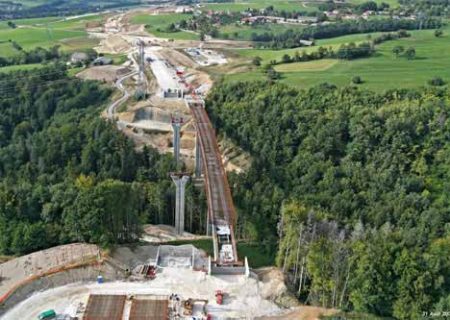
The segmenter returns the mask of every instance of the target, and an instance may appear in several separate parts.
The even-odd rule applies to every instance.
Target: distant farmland
[[[189,20],[192,16],[191,14],[175,13],[169,13],[167,14],[154,15],[146,14],[140,14],[136,15],[131,19],[131,23],[136,24],[142,24],[146,25],[146,30],[152,34],[157,37],[174,39],[181,40],[199,40],[199,35],[189,32],[182,31],[174,32],[166,32],[167,27],[171,24],[180,22],[182,20]]]
[[[27,50],[39,47],[47,48],[56,45],[60,45],[65,50],[72,51],[78,49],[86,48],[94,46],[97,41],[93,39],[89,39],[85,30],[86,23],[96,21],[101,21],[104,17],[97,15],[93,15],[70,20],[63,20],[60,18],[51,17],[47,18],[23,19],[12,21],[18,26],[15,29],[8,27],[6,22],[0,22],[0,48],[3,56],[11,56],[19,52],[12,46],[11,41],[18,43],[23,49]]]
[[[427,81],[436,76],[442,77],[445,81],[450,82],[450,60],[445,52],[450,52],[450,27],[445,27],[443,36],[437,39],[434,35],[434,30],[412,31],[412,37],[393,41],[389,41],[377,46],[377,52],[371,57],[348,61],[344,60],[335,60],[331,64],[330,60],[322,60],[278,65],[274,68],[282,74],[279,81],[299,87],[309,87],[326,82],[340,86],[350,84],[353,76],[360,76],[364,82],[359,86],[379,91],[396,88],[412,88],[426,85]],[[297,51],[301,52],[303,48],[283,50],[239,50],[233,51],[242,57],[249,59],[256,56],[263,58],[263,64],[272,60],[281,61],[282,56],[286,54],[293,55]],[[318,45],[331,46],[336,48],[342,43],[367,41],[366,34],[334,38],[318,41]],[[416,49],[416,56],[412,61],[401,56],[396,58],[392,51],[393,47],[401,45],[405,48],[412,47]],[[263,75],[261,69],[247,73],[238,73],[227,76],[228,81],[245,80],[251,80],[259,78]],[[308,51],[317,50],[318,46],[304,50]]]

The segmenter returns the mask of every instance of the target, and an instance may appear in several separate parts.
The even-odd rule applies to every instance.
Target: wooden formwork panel
[[[85,313],[82,320],[120,320],[122,319],[124,307],[126,299],[126,295],[90,295],[88,301]]]
[[[169,320],[168,305],[168,299],[161,300],[163,299],[158,300],[146,299],[134,299],[132,302],[129,320]]]

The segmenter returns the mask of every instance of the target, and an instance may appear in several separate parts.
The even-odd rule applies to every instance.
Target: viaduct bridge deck
[[[215,262],[219,265],[239,265],[234,234],[234,228],[236,221],[236,213],[223,164],[221,155],[219,151],[215,133],[203,103],[198,101],[187,102],[187,103],[196,122],[197,132],[200,144],[207,196],[209,222],[212,227],[212,233],[214,244],[214,254]]]

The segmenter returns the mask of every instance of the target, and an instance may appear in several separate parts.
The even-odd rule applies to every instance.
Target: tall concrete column
[[[183,120],[182,118],[174,117],[172,117],[173,138],[174,155],[176,164],[177,168],[178,167],[180,155],[180,133]]]
[[[176,193],[175,216],[175,227],[177,234],[181,234],[184,232],[185,210],[185,188],[186,184],[189,180],[189,176],[182,174],[171,174],[171,177],[176,186]]]
[[[200,178],[202,174],[202,156],[201,151],[200,140],[198,131],[197,129],[196,136],[195,155],[195,176],[196,178]]]

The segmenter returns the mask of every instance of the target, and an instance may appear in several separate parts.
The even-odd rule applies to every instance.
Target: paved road
[[[117,100],[112,103],[107,109],[107,115],[109,119],[114,120],[114,115],[118,106],[122,103],[126,101],[130,96],[130,93],[125,89],[123,85],[123,81],[130,77],[131,77],[138,74],[138,71],[134,71],[128,74],[127,74],[120,78],[116,81],[115,85],[123,94],[123,96]]]

